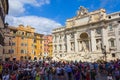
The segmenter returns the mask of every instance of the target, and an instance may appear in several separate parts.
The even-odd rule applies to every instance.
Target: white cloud
[[[57,27],[63,26],[62,25],[50,19],[42,17],[32,16],[28,16],[18,17],[8,16],[7,15],[6,20],[9,24],[9,25],[16,26],[16,27],[21,24],[25,25],[25,26],[29,25],[37,29],[35,30],[39,33],[46,34],[50,34],[52,30],[53,29]]]
[[[51,33],[52,29],[56,28],[57,27],[62,25],[53,20],[47,18],[35,16],[22,16],[26,13],[30,13],[26,10],[26,5],[32,6],[35,7],[40,7],[47,4],[50,4],[50,0],[9,0],[9,14],[10,15],[6,16],[6,21],[9,25],[13,26],[17,26],[16,27],[21,24],[25,25],[25,26],[29,25],[35,28],[36,30],[36,32],[44,34],[48,34]]]
[[[46,4],[50,4],[50,0],[9,0],[9,15],[16,16],[18,16],[25,13],[26,11],[25,5],[27,4],[32,6],[41,7],[41,6]]]

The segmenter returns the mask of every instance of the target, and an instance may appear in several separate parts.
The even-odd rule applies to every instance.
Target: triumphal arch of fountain
[[[107,14],[105,9],[100,9],[95,11],[89,12],[88,9],[87,9],[82,6],[80,6],[80,7],[77,11],[75,16],[72,18],[66,20],[66,25],[62,27],[57,28],[52,31],[53,37],[53,58],[55,58],[65,60],[69,60],[94,61],[101,59],[107,58],[107,60],[116,59],[116,58],[120,58],[120,12],[110,13],[112,14]],[[106,57],[105,55],[106,52]]]

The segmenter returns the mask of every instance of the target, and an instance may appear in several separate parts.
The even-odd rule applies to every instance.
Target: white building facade
[[[118,12],[110,14],[106,14],[106,13],[105,9],[101,9],[91,12],[87,12],[89,11],[85,8],[81,6],[79,10],[78,9],[77,14],[75,17],[66,20],[66,25],[63,27],[58,28],[54,29],[52,33],[53,35],[53,57],[56,57],[57,59],[70,60],[75,60],[80,61],[78,60],[85,61],[95,61],[103,59],[112,60],[119,58],[120,58],[120,12]],[[106,56],[105,54],[106,52]]]

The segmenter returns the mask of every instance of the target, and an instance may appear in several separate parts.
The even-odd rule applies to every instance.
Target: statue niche
[[[86,33],[82,33],[80,36],[79,49],[80,53],[81,51],[85,52],[89,51],[89,45],[88,34]]]
[[[97,45],[96,46],[98,51],[100,51],[102,47],[101,43],[102,45],[101,40],[97,40]]]
[[[74,44],[75,46],[74,42],[71,42],[71,51],[74,51],[75,47]]]

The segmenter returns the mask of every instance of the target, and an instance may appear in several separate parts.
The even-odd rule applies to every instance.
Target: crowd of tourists
[[[92,63],[85,62],[81,62],[71,61],[70,62],[66,61],[36,61],[32,62],[26,61],[1,61],[0,64],[0,79],[3,80],[97,80],[99,74],[105,74],[106,76],[106,80],[120,80],[120,60],[115,60],[117,61],[103,62],[104,61],[100,62],[101,61]]]

